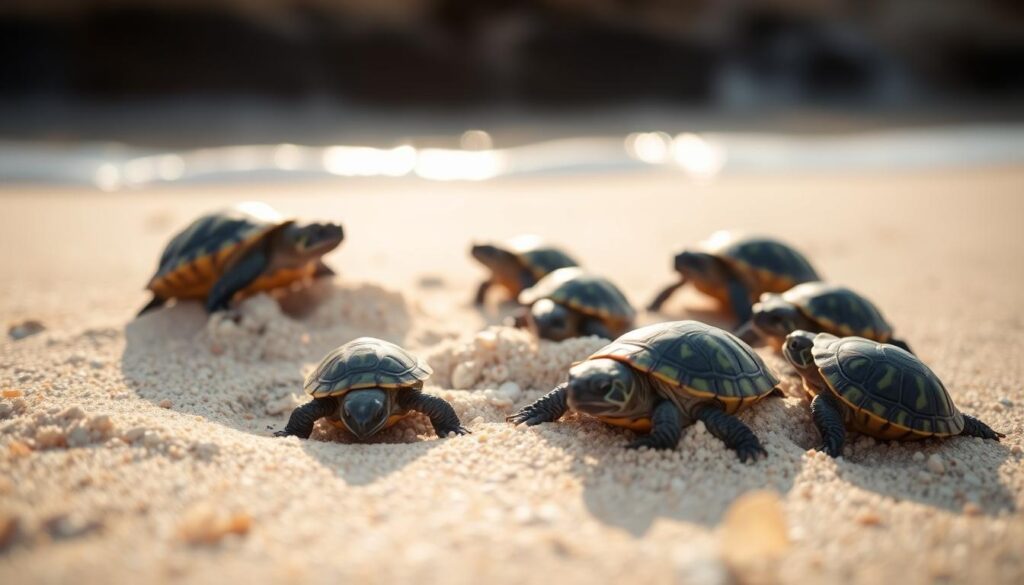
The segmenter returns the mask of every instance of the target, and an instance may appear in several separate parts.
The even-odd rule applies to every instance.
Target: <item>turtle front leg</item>
[[[332,277],[336,276],[336,272],[328,266],[321,260],[318,260],[313,275],[313,279]]]
[[[136,316],[139,317],[148,312],[156,309],[162,306],[166,303],[166,299],[159,297],[154,295],[153,299],[148,303],[138,312]]]
[[[685,285],[686,281],[683,279],[666,287],[651,301],[647,307],[647,311],[656,312],[660,311],[664,303],[679,289]]]
[[[1006,435],[995,431],[986,424],[978,419],[968,415],[963,415],[965,425],[963,430],[960,434],[966,436],[971,436],[998,441]]]
[[[428,416],[438,437],[447,437],[451,432],[460,435],[470,434],[469,430],[462,426],[461,422],[451,405],[446,401],[438,397],[426,394],[418,390],[406,390],[399,391],[398,404],[401,408],[420,412]]]
[[[822,393],[816,395],[812,400],[810,406],[813,421],[823,440],[823,445],[817,449],[826,453],[832,457],[839,457],[842,453],[846,433],[842,406],[829,394]]]
[[[729,448],[735,451],[741,462],[754,461],[761,456],[767,457],[767,453],[752,430],[739,419],[726,413],[716,406],[707,405],[697,410],[696,419],[703,421],[708,431],[723,442]]]
[[[478,306],[482,306],[484,304],[487,292],[494,283],[490,280],[484,280],[479,286],[475,295],[474,300],[474,305]]]
[[[206,304],[206,311],[211,313],[227,309],[232,298],[236,293],[249,285],[264,272],[268,263],[267,254],[261,250],[254,250],[236,263],[213,285],[207,297]]]
[[[308,439],[313,429],[315,422],[319,419],[333,414],[338,408],[337,399],[332,397],[315,399],[294,409],[285,428],[274,433],[275,437],[297,436],[303,439]]]
[[[678,408],[671,400],[662,400],[653,410],[651,419],[652,427],[650,433],[629,443],[625,448],[634,449],[645,447],[653,449],[673,449],[678,445],[682,432],[682,417]]]
[[[751,297],[750,291],[739,279],[731,278],[727,284],[727,292],[732,310],[738,321],[741,325],[751,320],[752,316]]]
[[[566,401],[567,391],[567,383],[563,383],[550,392],[533,403],[506,417],[506,421],[516,425],[526,423],[529,427],[546,422],[554,422],[563,416],[568,409]]]
[[[760,335],[753,325],[753,321],[748,319],[748,320],[742,323],[738,328],[733,331],[734,335],[746,343],[752,345],[760,340]]]

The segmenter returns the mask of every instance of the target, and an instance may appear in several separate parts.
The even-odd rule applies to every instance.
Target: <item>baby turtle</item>
[[[684,250],[675,257],[674,266],[681,276],[680,280],[662,290],[647,308],[651,311],[658,311],[671,295],[686,283],[691,281],[698,290],[715,298],[735,314],[740,323],[746,322],[752,313],[750,307],[764,292],[784,292],[799,283],[822,280],[804,256],[786,244],[768,237],[742,236],[730,231],[720,231],[714,233],[694,251]]]
[[[810,405],[813,420],[823,439],[821,450],[834,457],[841,455],[847,429],[885,440],[907,440],[965,435],[997,440],[1005,435],[993,430],[984,423],[958,411],[944,385],[928,367],[912,354],[900,348],[859,337],[840,338],[827,333],[815,333],[799,330],[788,335],[783,350],[785,357],[800,373],[806,390],[812,398]]]
[[[767,454],[750,428],[731,415],[771,394],[782,394],[777,390],[778,380],[761,359],[749,346],[728,332],[696,321],[678,321],[655,324],[629,332],[569,369],[568,381],[506,419],[511,423],[533,425],[557,420],[569,410],[588,414],[610,424],[649,433],[629,443],[628,448],[672,449],[677,445],[683,428],[701,420],[711,433],[736,452],[742,462]]]
[[[285,428],[274,433],[275,436],[297,436],[307,440],[317,419],[326,418],[331,424],[347,429],[360,440],[364,440],[415,411],[428,415],[438,437],[446,437],[449,433],[468,434],[449,403],[438,397],[426,394],[420,390],[433,371],[426,362],[394,344],[376,338],[362,337],[351,341],[330,352],[306,379],[304,389],[313,399],[293,411]]]
[[[474,301],[475,305],[483,305],[488,289],[495,285],[503,286],[515,299],[524,289],[531,287],[548,274],[560,268],[578,266],[577,262],[562,250],[546,244],[537,236],[523,235],[507,240],[504,244],[474,244],[471,250],[472,256],[488,268],[491,273],[490,278],[481,283],[477,291]]]
[[[331,223],[314,223],[303,225],[291,220],[286,221],[265,203],[250,202],[222,211],[202,216],[173,238],[163,252],[156,272],[146,287],[153,293],[153,299],[140,311],[139,315],[159,307],[172,298],[205,300],[206,311],[213,312],[226,309],[234,296],[240,292],[242,296],[283,287],[304,278],[334,275],[320,258],[339,245],[343,239],[342,226]]]
[[[828,333],[842,337],[858,336],[899,347],[907,351],[911,351],[906,343],[893,337],[892,328],[872,302],[847,287],[819,282],[811,282],[798,285],[781,294],[773,293],[763,293],[759,302],[752,307],[753,317],[735,333],[749,343],[761,338],[768,340],[780,347],[788,334],[797,330]]]
[[[615,285],[605,278],[589,274],[577,267],[568,267],[556,270],[519,294],[519,302],[529,308],[525,316],[529,328],[540,338],[559,341],[573,337],[592,335],[613,339],[631,329],[635,318],[635,311],[623,294]]]

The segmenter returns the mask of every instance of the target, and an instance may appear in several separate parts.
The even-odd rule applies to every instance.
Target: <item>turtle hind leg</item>
[[[451,405],[446,401],[438,397],[422,393],[418,390],[407,389],[400,392],[398,399],[399,406],[405,409],[418,411],[428,416],[438,437],[445,438],[451,433],[463,435],[471,432],[464,427]]]
[[[810,406],[813,421],[823,440],[823,444],[818,450],[822,451],[833,457],[839,457],[842,453],[843,446],[845,441],[845,427],[841,408],[830,395],[818,394],[812,400]]]
[[[236,263],[219,279],[213,285],[206,299],[206,311],[211,313],[227,309],[232,298],[236,293],[249,285],[264,272],[268,264],[267,255],[261,250],[254,250]]]
[[[681,280],[664,288],[647,306],[647,310],[651,312],[659,312],[666,301],[680,288],[685,285],[685,280]]]
[[[506,421],[516,425],[526,423],[529,427],[546,422],[554,422],[563,416],[567,410],[566,398],[567,394],[567,384],[563,383],[550,392],[533,403],[506,417]]]
[[[651,418],[652,428],[650,433],[633,441],[626,446],[630,449],[635,449],[643,447],[654,449],[673,449],[678,445],[682,432],[681,416],[678,408],[671,400],[664,400],[655,407]]]
[[[717,407],[708,405],[696,412],[696,419],[703,421],[708,431],[723,442],[729,448],[735,451],[741,462],[755,461],[761,456],[767,457],[767,453],[754,433],[749,427],[737,418],[726,413]]]
[[[157,309],[161,307],[166,303],[167,299],[162,298],[155,295],[152,300],[148,303],[137,313],[137,317],[141,316],[153,310]]]
[[[1006,435],[995,431],[983,422],[969,415],[963,415],[965,425],[963,430],[960,435],[978,437],[985,439],[990,439],[998,441]]]
[[[893,338],[888,341],[888,344],[895,346],[908,352],[909,353],[914,354],[914,353],[908,344],[904,340]]]
[[[285,428],[274,433],[275,437],[297,436],[303,439],[308,439],[317,420],[330,415],[335,412],[338,406],[336,397],[315,399],[294,409]]]
[[[580,336],[595,336],[610,340],[615,338],[606,324],[599,319],[593,318],[588,318],[584,320],[579,329]]]

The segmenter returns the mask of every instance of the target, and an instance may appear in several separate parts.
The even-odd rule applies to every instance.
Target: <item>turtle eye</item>
[[[605,401],[613,404],[624,405],[629,399],[629,394],[626,385],[619,380],[613,380],[607,387],[607,391],[605,395]]]

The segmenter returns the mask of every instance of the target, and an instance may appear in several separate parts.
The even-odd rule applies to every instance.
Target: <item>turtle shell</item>
[[[162,253],[157,270],[146,287],[160,298],[187,298],[204,297],[215,282],[238,256],[256,244],[273,231],[288,224],[271,208],[265,204],[252,202],[240,204],[229,209],[204,215],[196,220],[171,240]]]
[[[797,285],[781,295],[784,300],[794,305],[809,319],[818,325],[821,331],[840,336],[858,336],[886,343],[892,336],[892,328],[875,305],[866,298],[846,287],[818,282],[811,282]]]
[[[726,331],[695,321],[676,321],[651,325],[629,332],[592,355],[589,359],[608,358],[623,362],[656,378],[670,387],[702,399],[713,399],[721,402],[728,412],[734,412],[747,403],[751,403],[771,393],[780,382],[750,346]]]
[[[350,390],[365,388],[378,388],[393,389],[421,387],[433,371],[426,362],[393,343],[370,337],[361,337],[344,344],[327,354],[316,369],[305,379],[304,390],[314,398],[343,395]]]
[[[550,273],[560,268],[578,266],[577,262],[566,253],[560,249],[544,243],[538,236],[524,235],[509,239],[505,244],[507,250],[516,256],[522,266],[528,270],[538,280]]]
[[[543,278],[535,285],[521,292],[519,296],[519,303],[530,306],[537,301],[546,298],[586,315],[592,316],[619,325],[632,322],[637,314],[623,294],[615,285],[605,278],[587,273],[578,267],[568,267],[556,270]]]
[[[956,435],[964,429],[964,417],[955,407],[947,390],[935,374],[915,356],[899,348],[858,337],[839,338],[828,334],[819,334],[815,338],[812,354],[823,379],[836,396],[854,411],[852,424],[860,431],[882,439],[907,439]]]
[[[701,250],[718,258],[748,282],[756,296],[763,292],[783,292],[800,283],[822,280],[806,258],[788,245],[772,238],[760,236],[745,236],[729,231],[718,231],[700,245]]]

